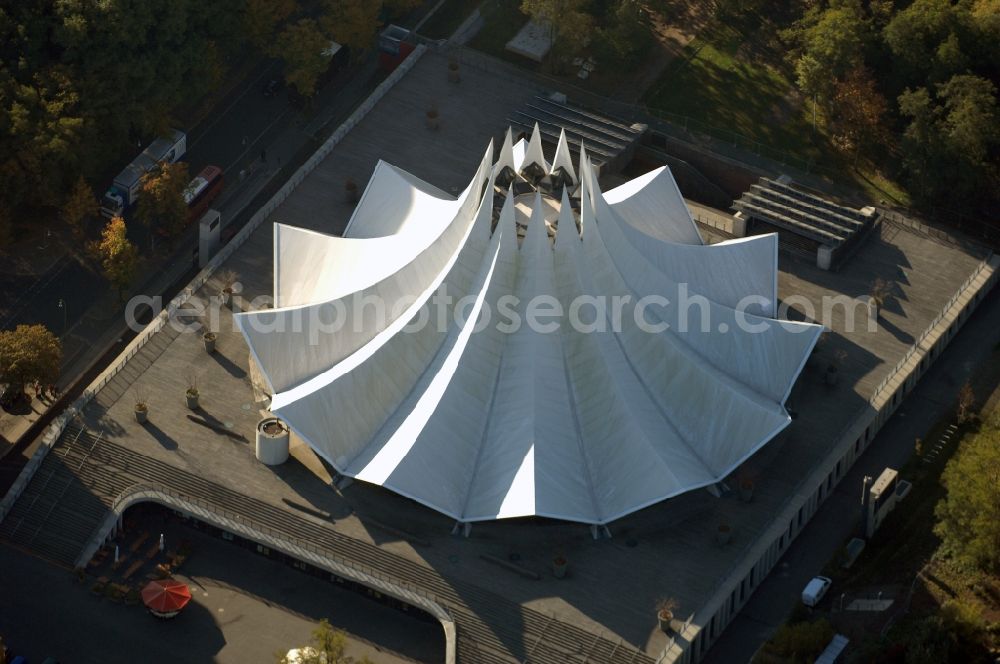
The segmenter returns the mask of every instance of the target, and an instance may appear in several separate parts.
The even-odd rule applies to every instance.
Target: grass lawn
[[[800,169],[819,170],[831,178],[863,189],[873,200],[890,199],[902,205],[910,204],[908,194],[863,153],[857,158],[840,153],[832,144],[821,104],[815,108],[812,99],[803,99],[796,86],[794,72],[786,57],[787,49],[779,40],[778,33],[787,19],[748,15],[722,24],[716,21],[704,28],[645,94],[643,101],[651,111],[663,113],[667,120],[780,162],[787,162]],[[872,157],[885,158],[880,148]]]
[[[446,0],[420,28],[419,33],[431,39],[448,39],[454,32],[472,13],[476,7],[480,4],[481,0]]]
[[[813,134],[811,109],[798,101],[794,86],[783,71],[763,59],[739,57],[745,46],[739,32],[731,28],[710,28],[711,38],[697,37],[671,65],[646,95],[645,103],[653,109],[698,119],[698,126],[691,126],[727,138],[726,132],[736,132],[806,161],[822,157],[826,149],[826,137],[821,133]]]
[[[773,47],[762,38],[748,37],[736,27],[715,25],[705,29],[670,66],[646,94],[644,101],[652,109],[691,118],[692,127],[727,140],[735,132],[805,161],[822,159],[830,149],[823,128],[822,115],[817,113],[817,132],[813,132],[812,105],[800,99],[790,73],[778,54],[769,52]]]

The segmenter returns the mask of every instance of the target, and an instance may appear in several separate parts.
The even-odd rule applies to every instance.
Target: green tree
[[[883,123],[888,110],[888,104],[878,89],[871,71],[860,65],[850,70],[842,79],[835,81],[833,94],[834,138],[839,147],[847,151],[859,151],[862,146],[875,147],[884,141],[886,133]]]
[[[939,88],[939,98],[943,101],[944,111],[942,126],[946,140],[953,151],[964,156],[978,167],[986,167],[987,158],[991,149],[1000,139],[1000,118],[997,107],[997,88],[991,81],[977,76],[967,74],[954,76]]]
[[[540,26],[547,28],[551,42],[551,48],[548,55],[549,61],[555,63],[557,69],[572,55],[579,51],[586,44],[593,27],[593,18],[589,12],[587,0],[521,0],[521,11],[530,16],[533,21]]]
[[[187,166],[184,162],[169,163],[163,162],[157,168],[143,176],[137,212],[138,218],[144,225],[168,238],[174,238],[180,234],[188,221],[188,208],[184,196],[186,190],[190,183]]]
[[[61,341],[43,325],[18,325],[15,330],[0,331],[0,382],[8,384],[20,393],[24,391],[24,385],[36,381],[46,384],[54,383],[59,375],[62,359]]]
[[[349,49],[352,60],[356,60],[373,47],[376,34],[380,26],[379,16],[382,9],[382,3],[369,0],[325,0],[325,14],[322,20],[324,31],[340,44]]]
[[[117,288],[120,297],[135,278],[138,266],[138,252],[136,246],[127,237],[125,220],[120,217],[110,219],[103,230],[101,240],[94,245],[93,249],[101,265],[103,273],[108,280]]]
[[[13,240],[13,233],[10,215],[7,209],[0,205],[0,246],[12,244]]]
[[[244,33],[250,42],[259,47],[265,47],[271,43],[275,36],[278,27],[299,9],[295,0],[247,0],[243,19]]]
[[[0,69],[0,191],[10,207],[15,209],[22,204],[41,206],[62,198],[67,172],[78,165],[76,148],[83,122],[79,114],[79,96],[75,90],[69,73],[61,66],[37,73],[22,81],[15,79],[10,71]]]
[[[799,662],[812,661],[819,655],[834,636],[834,630],[827,620],[823,619],[812,622],[803,622],[782,625],[769,642],[765,645],[764,650],[775,655],[792,658],[792,661]]]
[[[406,13],[415,9],[422,4],[422,0],[383,0],[382,4],[384,14],[391,18],[396,18],[401,17]]]
[[[288,26],[279,34],[272,50],[273,55],[282,59],[285,64],[285,78],[288,84],[295,88],[302,96],[311,97],[315,94],[317,82],[329,65],[330,56],[324,52],[329,46],[330,40],[326,37],[316,21],[312,19],[302,19]]]
[[[948,493],[938,504],[935,511],[938,521],[933,530],[942,540],[943,547],[955,556],[989,572],[1000,570],[1000,417],[996,413],[981,426],[979,431],[964,438],[956,454],[947,464],[941,478]]]
[[[62,207],[61,214],[63,220],[72,231],[74,236],[78,241],[86,235],[86,223],[98,213],[98,204],[93,192],[82,175],[81,175],[67,197]]]
[[[926,87],[905,91],[899,98],[900,114],[909,121],[903,139],[904,164],[910,179],[911,188],[926,200],[940,199],[958,204],[990,196],[997,182],[997,168],[993,151],[1000,140],[996,88],[990,80],[962,73],[937,86],[937,94],[933,97]]]
[[[610,17],[609,21],[598,30],[601,38],[612,50],[615,58],[621,62],[633,65],[638,64],[649,50],[654,41],[648,18],[642,5],[636,0],[619,0]]]
[[[305,648],[299,649],[299,655],[296,664],[373,664],[366,656],[359,660],[345,654],[347,642],[346,635],[343,631],[333,628],[327,619],[322,619],[312,633],[311,645]],[[290,664],[288,658],[283,654],[279,653],[276,657],[278,664]]]
[[[937,53],[943,42],[950,38],[957,26],[958,13],[950,0],[915,0],[912,4],[895,14],[884,30],[884,39],[891,52],[902,66],[904,76],[914,83],[926,83],[926,73],[935,65]]]
[[[852,3],[846,2],[829,7],[823,11],[816,10],[809,12],[784,35],[798,45],[794,64],[799,88],[808,94],[829,97],[836,81],[861,64],[864,46],[868,37],[868,25],[858,6]]]

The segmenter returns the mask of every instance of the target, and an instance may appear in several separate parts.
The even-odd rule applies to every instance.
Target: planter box
[[[279,465],[285,462],[289,455],[289,431],[286,425],[277,417],[268,417],[261,420],[256,427],[256,458],[266,465]]]
[[[568,561],[564,560],[560,560],[556,559],[558,560],[554,560],[552,565],[554,578],[561,579],[565,577],[568,570]]]

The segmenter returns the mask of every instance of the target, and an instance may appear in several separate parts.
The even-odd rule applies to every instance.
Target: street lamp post
[[[64,299],[60,298],[57,306],[62,310],[63,316],[63,334],[65,334],[67,329],[67,307]]]

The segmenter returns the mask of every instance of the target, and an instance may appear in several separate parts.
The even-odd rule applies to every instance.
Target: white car
[[[812,579],[803,590],[801,597],[803,604],[809,607],[814,607],[820,602],[827,592],[832,582],[830,578],[823,576],[817,576]]]

